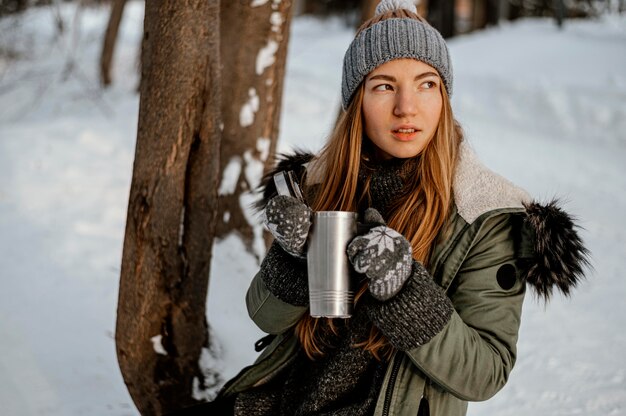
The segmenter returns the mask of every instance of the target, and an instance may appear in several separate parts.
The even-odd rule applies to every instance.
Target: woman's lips
[[[419,133],[419,130],[415,128],[399,128],[391,131],[392,135],[397,139],[401,141],[410,141],[416,138],[418,133]]]

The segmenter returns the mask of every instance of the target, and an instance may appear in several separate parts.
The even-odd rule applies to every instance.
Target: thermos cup
[[[352,269],[346,254],[347,245],[357,233],[357,213],[342,211],[320,211],[314,213],[312,230],[310,229],[307,254],[310,313],[311,317],[349,318],[353,312],[354,289],[352,285],[351,273]],[[273,178],[278,195],[288,195],[304,202],[304,198],[292,171],[286,171],[275,174]]]
[[[307,258],[310,305],[310,315],[314,317],[349,318],[353,312],[354,289],[351,276],[351,267],[346,253],[347,245],[357,233],[357,213],[341,211],[321,211],[314,213],[313,225],[309,235]]]

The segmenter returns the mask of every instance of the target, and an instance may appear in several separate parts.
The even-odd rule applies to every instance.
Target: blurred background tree
[[[244,243],[259,259],[264,255],[262,229],[258,224],[258,220],[249,210],[263,172],[272,167],[278,133],[287,50],[291,17],[292,1],[284,0],[280,2],[269,1],[254,7],[254,2],[233,1],[228,3],[224,2],[220,12],[221,32],[222,86],[227,98],[222,101],[223,126],[220,165],[221,178],[219,194],[219,210],[217,218],[217,236],[222,238],[234,232],[241,236]]]

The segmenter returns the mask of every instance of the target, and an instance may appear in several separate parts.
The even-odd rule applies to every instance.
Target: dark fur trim
[[[305,169],[304,165],[310,161],[313,157],[313,154],[306,152],[297,150],[295,153],[290,155],[282,154],[277,155],[275,159],[275,167],[265,174],[262,180],[258,190],[264,195],[259,201],[255,203],[254,207],[256,211],[260,211],[264,210],[267,203],[270,199],[277,195],[276,188],[273,179],[274,174],[283,171],[293,171],[301,184]]]
[[[547,302],[550,298],[555,287],[567,297],[584,277],[584,270],[590,266],[589,259],[589,253],[577,232],[578,227],[574,222],[573,218],[560,208],[557,200],[554,200],[545,205],[534,202],[525,205],[527,215],[525,221],[527,226],[533,231],[532,257],[522,260],[522,278],[535,289],[538,296]]]

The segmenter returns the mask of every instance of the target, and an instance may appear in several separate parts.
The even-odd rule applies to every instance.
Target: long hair
[[[454,119],[446,88],[441,82],[442,110],[435,134],[421,153],[415,157],[406,188],[388,209],[388,226],[398,231],[408,239],[412,247],[414,259],[428,265],[433,247],[448,218],[452,204],[452,184],[459,146],[463,138],[461,127]],[[327,143],[314,163],[317,177],[318,187],[311,204],[313,210],[318,211],[330,210],[355,211],[365,202],[370,200],[369,191],[369,178],[359,187],[359,170],[374,157],[371,153],[373,146],[364,135],[362,108],[364,88],[361,84],[346,110],[339,119]],[[325,349],[332,346],[332,337],[338,334],[335,322],[331,319],[317,319],[305,314],[296,325],[295,331],[307,356],[312,359],[323,356]],[[376,359],[389,358],[394,350],[378,328],[371,325],[369,338],[353,346],[369,351]],[[375,17],[363,25],[359,31],[387,18],[407,17],[424,21],[421,17],[405,10],[396,10]],[[354,300],[358,302],[367,289],[367,281],[363,281]]]

